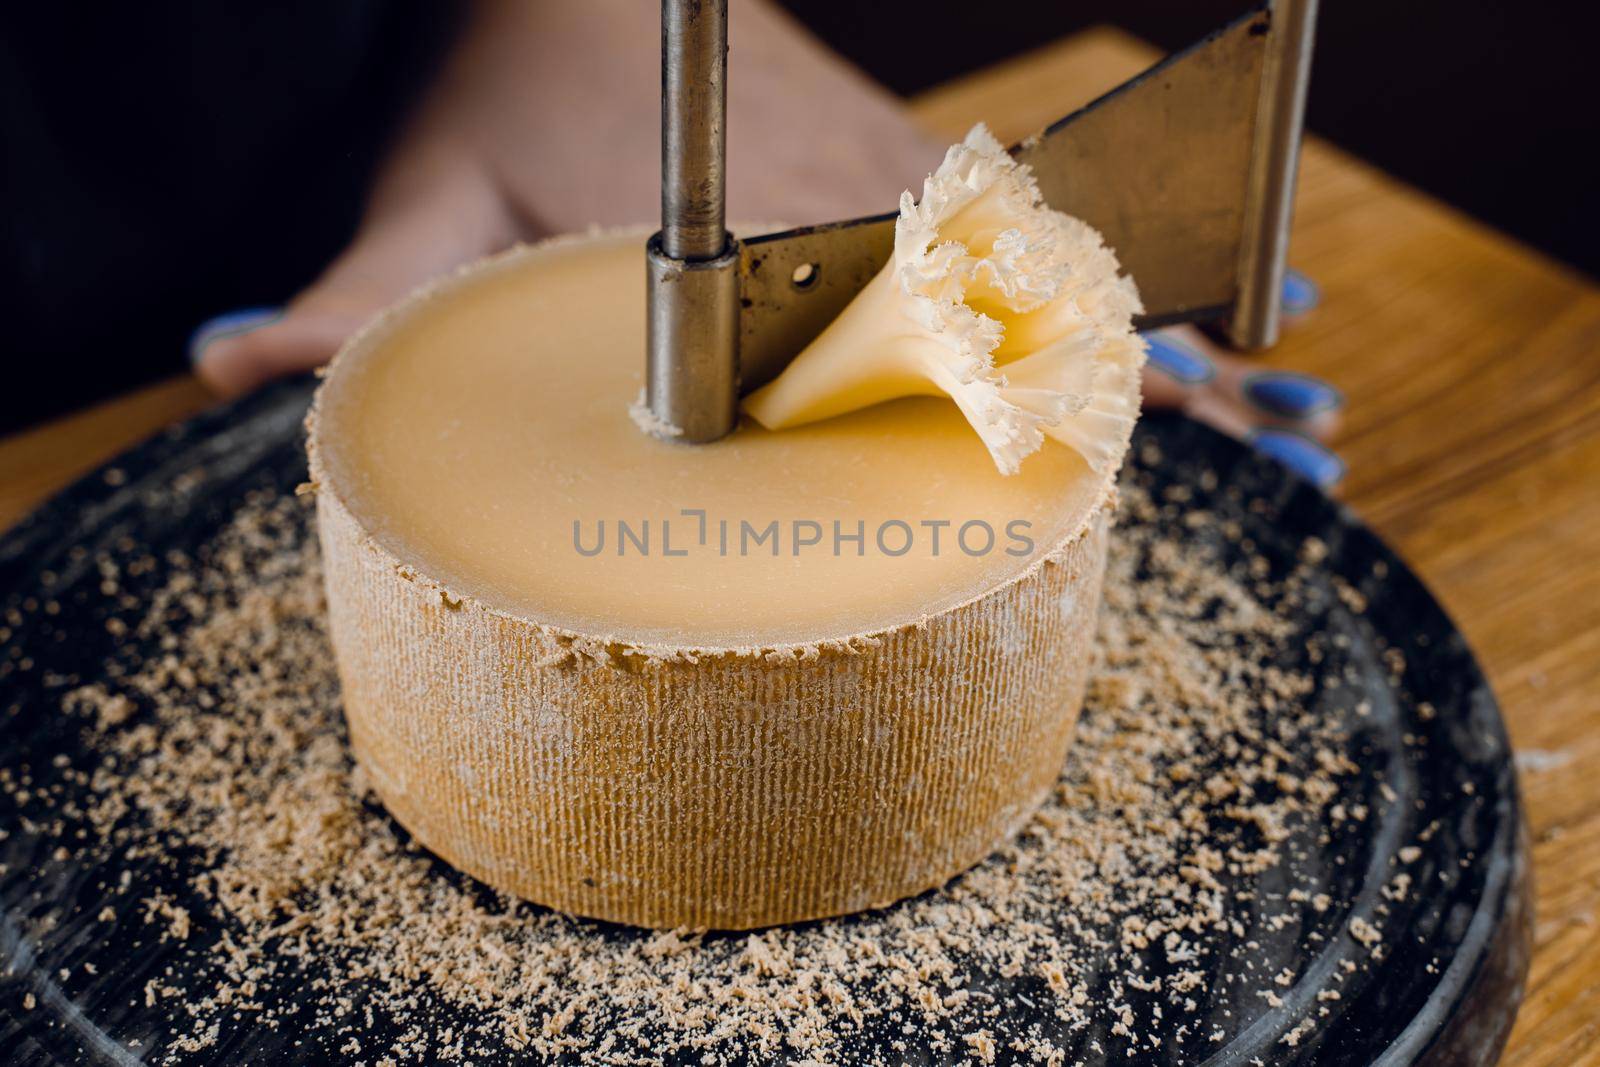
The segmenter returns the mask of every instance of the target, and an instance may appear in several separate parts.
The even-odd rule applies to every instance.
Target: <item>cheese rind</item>
[[[783,435],[748,429],[705,449],[663,444],[636,430],[626,412],[640,359],[642,236],[560,241],[511,253],[416,296],[352,341],[335,361],[308,421],[330,619],[353,748],[377,795],[423,845],[488,884],[573,913],[640,925],[745,928],[838,914],[892,901],[942,883],[988,853],[1024,821],[1058,774],[1081,701],[1098,600],[1113,483],[1061,448],[1017,479],[999,478],[969,430],[934,406],[888,406]],[[791,500],[807,514],[866,508],[886,494],[900,507],[940,499],[1034,519],[1037,549],[1025,558],[974,559],[960,553],[887,560],[761,554],[733,565],[714,556],[597,562],[525,551],[569,507],[611,507],[616,492],[634,501],[681,475],[727,507],[766,486],[768,505]],[[587,292],[573,278],[600,283],[589,330],[546,318]],[[890,449],[882,468],[843,465]]]
[[[1005,842],[1036,809],[1060,772],[1082,699],[1104,564],[1106,510],[1071,545],[1027,577],[951,612],[799,658],[729,653],[688,662],[641,658],[468,601],[455,606],[427,580],[398,578],[398,562],[367,536],[334,494],[323,491],[318,506],[330,615],[353,748],[377,795],[417,840],[457,867],[497,888],[575,914],[649,927],[750,928],[847,913],[885,904],[940,885]]]

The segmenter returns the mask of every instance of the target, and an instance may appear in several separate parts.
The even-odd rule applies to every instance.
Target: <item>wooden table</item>
[[[1305,150],[1291,259],[1323,286],[1324,304],[1263,360],[1325,377],[1347,393],[1349,414],[1335,445],[1351,464],[1344,496],[1423,576],[1463,627],[1493,680],[1525,767],[1523,779],[1534,836],[1538,903],[1537,945],[1528,992],[1504,1062],[1517,1067],[1600,1062],[1600,771],[1600,692],[1600,309],[1600,290],[1589,281],[1314,139]],[[1095,30],[929,92],[912,102],[916,115],[931,131],[952,142],[982,118],[1004,142],[1021,137],[1137,72],[1157,57],[1148,46],[1112,30]],[[184,376],[0,442],[0,527],[8,526],[52,491],[159,428],[202,408],[208,401],[198,382]]]

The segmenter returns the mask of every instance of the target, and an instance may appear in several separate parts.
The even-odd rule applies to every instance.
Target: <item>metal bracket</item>
[[[1250,350],[1274,344],[1318,0],[1271,0],[1019,144],[1011,152],[1032,167],[1047,202],[1099,228],[1139,286],[1147,310],[1137,323],[1142,329],[1184,321],[1225,320],[1233,344]],[[715,300],[734,303],[739,327],[728,343],[725,302],[669,314],[667,306],[691,300],[692,285],[669,287],[651,264],[650,406],[658,421],[683,430],[680,440],[710,440],[733,429],[737,396],[772,379],[873,277],[892,254],[894,213],[725,242],[706,255],[724,270],[729,256],[738,258],[738,283],[729,297],[720,286]],[[722,229],[721,120],[725,97],[725,65],[713,71],[717,95],[715,152],[688,156],[681,131],[704,128],[695,98],[674,87],[706,49],[684,51],[684,29],[723,33],[716,56],[725,56],[726,1],[664,0],[663,236],[685,215],[679,186],[715,191],[717,230]],[[715,183],[694,179],[714,171]]]
[[[648,323],[646,401],[659,435],[689,443],[704,443],[728,434],[737,422],[740,246],[725,229],[725,160],[727,0],[662,0],[662,228],[647,244]]]

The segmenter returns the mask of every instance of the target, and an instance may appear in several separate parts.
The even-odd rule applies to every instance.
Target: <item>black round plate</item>
[[[1189,420],[1155,415],[1142,422],[1134,451],[1153,441],[1166,459],[1141,475],[1157,493],[1178,484],[1218,517],[1240,523],[1259,554],[1291,562],[1308,536],[1329,546],[1321,572],[1348,582],[1368,601],[1364,614],[1328,608],[1312,624],[1336,633],[1373,711],[1350,725],[1349,756],[1369,770],[1350,786],[1375,814],[1350,833],[1312,827],[1297,844],[1344,911],[1328,920],[1335,930],[1383,905],[1388,952],[1377,963],[1348,937],[1306,938],[1302,928],[1245,927],[1258,967],[1292,966],[1299,979],[1281,992],[1281,1007],[1229,998],[1220,979],[1203,995],[1230,1036],[1210,1054],[1207,1064],[1486,1064],[1498,1059],[1520,999],[1530,943],[1531,907],[1526,843],[1508,740],[1491,691],[1459,632],[1419,581],[1350,512],[1243,447]],[[76,484],[0,540],[0,774],[30,775],[38,788],[74,789],[59,768],[91,763],[80,725],[58,712],[64,686],[94,679],[111,651],[93,558],[98,550],[133,543],[161,558],[168,549],[196,550],[223,526],[246,494],[266,486],[287,492],[306,476],[300,427],[312,384],[287,383],[162,434]],[[189,1025],[173,1004],[145,1008],[141,990],[150,977],[188,957],[138,942],[139,930],[89,922],[126,864],[92,856],[52,858],[58,839],[0,798],[0,1046],[9,1062],[122,1063],[165,1059]],[[202,1055],[220,1063],[337,1062],[341,1057],[314,1036],[240,1024]],[[1344,961],[1361,958],[1361,972],[1342,983],[1338,1010],[1296,1046],[1281,1041]],[[1398,902],[1380,899],[1394,854],[1423,835],[1425,853],[1410,867],[1425,890]],[[181,893],[189,875],[180,865],[134,869],[132,877]],[[295,987],[282,974],[259,998],[294,1003]],[[1405,674],[1397,686],[1384,665],[1384,648],[1404,654]],[[1071,1035],[1067,1058],[1087,1056],[1092,1033]],[[1215,530],[1199,529],[1225,555],[1239,553]],[[1168,1062],[1158,1051],[1118,1062]],[[1034,1011],[998,990],[1020,1016]],[[59,605],[53,615],[37,609],[46,599]]]

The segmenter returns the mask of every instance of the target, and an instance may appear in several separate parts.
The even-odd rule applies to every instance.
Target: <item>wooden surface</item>
[[[1352,467],[1343,495],[1423,576],[1463,627],[1491,676],[1524,763],[1523,781],[1535,839],[1539,931],[1528,994],[1504,1062],[1515,1067],[1600,1063],[1600,770],[1600,674],[1600,313],[1600,288],[1576,274],[1314,140],[1304,154],[1291,260],[1323,286],[1324,303],[1261,361],[1323,376],[1345,390],[1350,409],[1335,445]],[[1004,142],[1023,136],[1144,68],[1155,56],[1146,46],[1108,29],[1087,33],[925,94],[913,103],[920,122],[949,141],[983,118]],[[55,489],[149,433],[204,406],[205,394],[192,378],[180,378],[0,442],[0,527],[8,526]]]
[[[1423,577],[1462,627],[1488,671],[1518,750],[1534,841],[1538,924],[1528,992],[1503,1063],[1511,1067],[1600,1063],[1600,506],[1600,287],[1313,139],[1304,151],[1290,261],[1321,284],[1324,303],[1261,361],[1329,378],[1347,393],[1348,413],[1335,446],[1351,465],[1343,495]],[[952,140],[983,118],[1003,142],[1026,135],[1059,115],[1061,100],[1084,102],[1141,70],[1157,54],[1115,32],[1098,30],[933,91],[915,105],[924,123]]]

